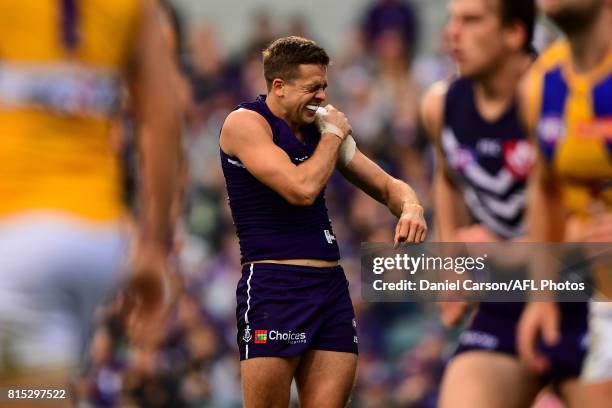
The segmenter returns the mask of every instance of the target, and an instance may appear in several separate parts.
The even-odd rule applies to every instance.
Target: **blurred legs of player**
[[[341,408],[347,405],[356,378],[357,354],[335,352],[320,350],[310,350],[300,357],[283,358],[271,357],[262,357],[241,361],[241,369],[244,399],[244,406],[248,408],[271,407],[288,407],[290,399],[290,390],[293,377],[295,376],[301,408]],[[333,371],[327,368],[334,367]]]
[[[599,266],[594,273],[595,284],[598,293],[589,304],[589,348],[583,369],[581,378],[584,389],[584,406],[597,408],[610,406],[612,399],[612,300],[612,270],[609,264]],[[609,212],[599,217],[595,217],[593,223],[598,226],[590,229],[598,242],[609,242],[612,235],[612,217]],[[603,234],[597,237],[598,232]]]
[[[494,407],[498,408],[511,407],[526,407],[532,402],[539,391],[538,378],[532,374],[514,357],[486,351],[471,351],[457,356],[451,360],[446,370],[441,387],[441,399],[439,403],[439,408],[486,407]],[[462,381],[466,378],[470,378],[470,381]]]
[[[44,387],[68,389],[67,380],[85,350],[85,341],[95,308],[118,282],[127,242],[117,222],[93,224],[68,216],[45,212],[27,214],[3,220],[0,224],[0,267],[2,278],[0,285],[0,386],[33,389]]]
[[[582,379],[584,390],[584,406],[591,408],[609,407],[612,401],[612,303],[608,302],[597,302],[593,301],[590,305],[589,334],[589,351],[583,368]]]
[[[540,391],[539,378],[514,357],[485,351],[472,351],[456,356],[448,365],[441,387],[441,399],[439,403],[439,408],[486,407],[526,407],[530,405]],[[559,386],[559,391],[568,407],[579,407],[581,402],[578,380],[564,380]],[[462,381],[469,377],[471,381]]]

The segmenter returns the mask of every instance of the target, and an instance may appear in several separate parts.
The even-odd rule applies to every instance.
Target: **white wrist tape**
[[[327,133],[331,133],[342,139],[342,131],[335,125],[325,121],[324,119],[328,112],[324,107],[317,107],[316,112],[315,122],[321,134]]]
[[[353,137],[349,134],[344,140],[341,145],[338,152],[338,159],[337,163],[344,167],[346,167],[350,163],[353,158],[355,154],[356,148],[356,143]]]
[[[327,122],[318,119],[318,116],[317,118],[317,122],[318,120],[317,126],[321,134],[321,135],[325,133],[329,133],[333,134],[342,140],[342,131],[336,126]]]
[[[348,165],[354,156],[356,151],[356,142],[350,133],[344,139],[339,147],[337,163],[344,167]],[[341,138],[342,132],[337,126],[324,121],[324,117],[327,113],[327,110],[323,107],[316,107],[316,123],[321,133],[331,133]],[[313,106],[309,106],[309,108],[314,108]]]

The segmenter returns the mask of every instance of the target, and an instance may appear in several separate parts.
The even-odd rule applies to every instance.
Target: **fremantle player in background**
[[[342,407],[346,405],[355,380],[358,345],[355,317],[344,273],[339,263],[339,250],[325,203],[325,186],[336,168],[351,182],[385,205],[399,218],[394,237],[395,243],[424,241],[427,231],[422,208],[414,192],[407,184],[390,176],[356,148],[347,117],[331,105],[321,108],[326,99],[328,54],[312,41],[297,36],[275,40],[263,53],[264,72],[269,94],[259,96],[256,101],[242,104],[226,118],[220,137],[220,154],[232,213],[240,243],[243,269],[237,292],[238,342],[240,353],[244,400],[245,407],[286,407],[289,403],[291,382],[296,379],[301,407]]]
[[[531,46],[535,16],[535,0],[450,0],[450,21],[446,28],[449,44],[460,75],[457,79],[434,85],[424,98],[422,106],[423,123],[434,142],[437,158],[434,191],[437,239],[443,242],[498,242],[521,239],[524,232],[523,222],[526,199],[526,182],[535,154],[520,120],[516,97],[519,82],[534,58]],[[584,350],[579,346],[586,331],[586,305],[569,306],[565,324],[571,328],[558,346],[545,350],[553,363],[549,370],[538,375],[531,373],[519,359],[516,347],[516,329],[524,304],[483,302],[476,306],[475,316],[461,336],[458,349],[449,364],[443,378],[440,400],[440,407],[525,407],[531,404],[542,387],[554,380],[562,396],[571,406],[577,406],[575,378],[579,376]],[[441,303],[442,318],[449,326],[459,323],[468,305],[462,302]]]

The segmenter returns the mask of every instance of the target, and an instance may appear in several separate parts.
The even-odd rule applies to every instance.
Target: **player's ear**
[[[513,50],[520,50],[524,48],[524,44],[526,40],[527,35],[527,31],[525,27],[521,22],[515,22],[508,25],[505,29],[505,34],[506,42],[509,48]]]
[[[279,78],[275,78],[272,82],[271,87],[271,92],[275,94],[278,97],[283,97],[285,94],[285,82],[283,79]]]

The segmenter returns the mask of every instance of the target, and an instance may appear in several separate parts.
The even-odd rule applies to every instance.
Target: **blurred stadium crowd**
[[[300,35],[317,40],[317,33],[309,32],[308,21],[295,18],[282,26],[262,10],[252,19],[253,25],[242,52],[224,59],[215,25],[200,25],[189,31],[179,25],[180,63],[184,77],[180,80],[185,114],[183,140],[186,162],[184,207],[180,216],[176,242],[175,265],[179,294],[169,324],[158,326],[158,331],[144,334],[145,346],[129,347],[122,312],[123,298],[118,294],[99,311],[86,363],[82,368],[77,387],[82,406],[203,407],[240,407],[241,403],[235,320],[235,287],[240,276],[239,249],[229,210],[219,159],[218,135],[224,118],[239,102],[252,99],[266,91],[261,62],[261,51],[270,40],[285,35]],[[431,177],[433,164],[430,146],[417,121],[418,101],[423,90],[435,81],[449,77],[453,72],[452,64],[445,56],[442,35],[438,49],[423,56],[419,51],[419,11],[408,1],[373,1],[362,13],[341,52],[332,56],[333,64],[329,71],[329,101],[345,112],[350,120],[360,148],[390,173],[413,186],[425,207],[429,209]],[[333,176],[327,190],[327,201],[341,249],[342,263],[349,279],[357,316],[360,345],[358,382],[353,397],[353,407],[433,407],[445,361],[452,352],[456,332],[449,333],[442,328],[431,305],[368,303],[360,301],[360,242],[391,242],[395,224],[393,216],[383,207],[356,190],[340,177]],[[134,188],[135,159],[130,155],[129,126],[120,126],[120,144],[130,176],[126,182],[126,191]]]

